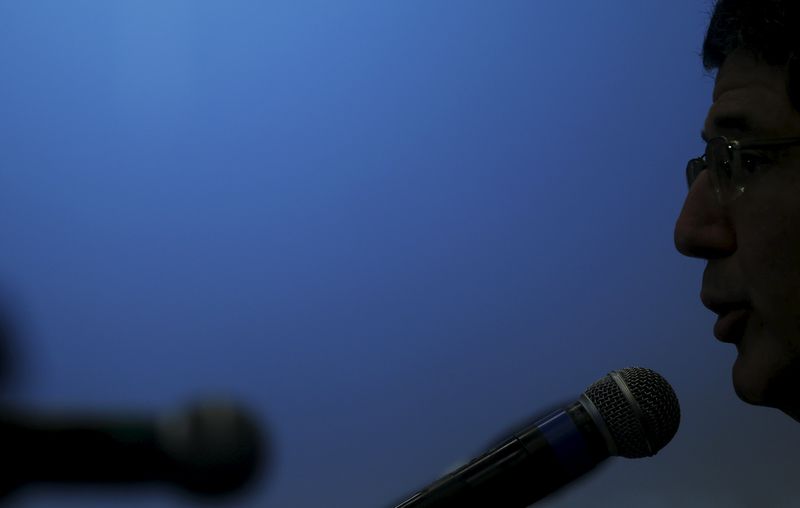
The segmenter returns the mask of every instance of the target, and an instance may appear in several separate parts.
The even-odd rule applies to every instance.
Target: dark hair
[[[750,51],[759,59],[773,66],[785,68],[787,73],[787,91],[793,107],[800,112],[800,6],[798,0],[718,0],[715,4],[702,49],[702,60],[704,69],[708,71],[720,68],[728,55],[738,48],[743,48]]]

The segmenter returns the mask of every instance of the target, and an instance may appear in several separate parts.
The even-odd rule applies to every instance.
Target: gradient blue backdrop
[[[571,399],[610,370],[638,364],[659,371],[673,384],[684,412],[678,436],[654,458],[616,460],[540,505],[552,508],[579,506],[698,507],[795,506],[798,425],[776,410],[747,406],[736,398],[729,376],[736,350],[712,338],[713,315],[698,301],[704,261],[681,257],[673,246],[673,228],[686,191],[685,160],[702,152],[699,131],[710,100],[714,78],[702,70],[699,54],[711,6],[709,0],[437,1],[53,1],[0,0],[0,284],[5,312],[14,317],[16,368],[2,400],[41,409],[166,410],[207,394],[228,394],[247,403],[271,430],[277,452],[274,470],[246,493],[218,507],[388,507],[480,451],[499,434],[554,403]],[[36,488],[22,491],[9,504],[20,507],[190,507],[197,502],[168,489],[117,491]]]

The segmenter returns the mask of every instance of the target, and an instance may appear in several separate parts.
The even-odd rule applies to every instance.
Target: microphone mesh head
[[[270,457],[264,453],[266,444],[255,421],[250,414],[226,399],[211,399],[197,403],[182,412],[165,414],[159,422],[158,434],[160,446],[171,463],[170,479],[196,493],[214,495],[223,494],[243,487]]]
[[[680,421],[680,410],[677,398],[672,388],[664,378],[652,370],[639,367],[631,367],[610,373],[590,386],[584,393],[593,403],[604,421],[617,450],[616,455],[631,458],[636,458],[654,455],[672,439],[677,431]]]

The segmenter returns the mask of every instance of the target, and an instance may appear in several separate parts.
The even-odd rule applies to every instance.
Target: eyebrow
[[[752,123],[750,118],[743,114],[730,114],[732,115],[718,116],[713,122],[716,128],[723,129],[737,130],[744,133],[752,130]],[[704,142],[708,142],[710,138],[709,137],[705,130],[701,130],[700,135]]]

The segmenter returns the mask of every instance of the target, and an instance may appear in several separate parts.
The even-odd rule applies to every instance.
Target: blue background
[[[554,508],[581,506],[712,507],[795,506],[798,424],[776,410],[749,406],[737,399],[729,378],[736,351],[711,335],[715,316],[698,300],[704,260],[683,258],[673,247],[673,227],[686,193],[685,162],[703,151],[698,134],[711,99],[714,77],[703,71],[699,56],[712,2],[699,0],[537,1],[120,1],[0,1],[0,284],[4,311],[14,322],[14,367],[2,400],[43,410],[164,411],[209,394],[227,394],[247,404],[273,434],[276,466],[247,492],[212,506],[349,508],[390,506],[480,451],[500,434],[556,403],[572,399],[608,371],[638,364],[656,370],[671,382],[682,404],[682,423],[676,438],[653,459],[616,459],[540,505]],[[21,490],[8,504],[23,507],[196,507],[197,501],[170,489],[102,490],[43,487]]]

